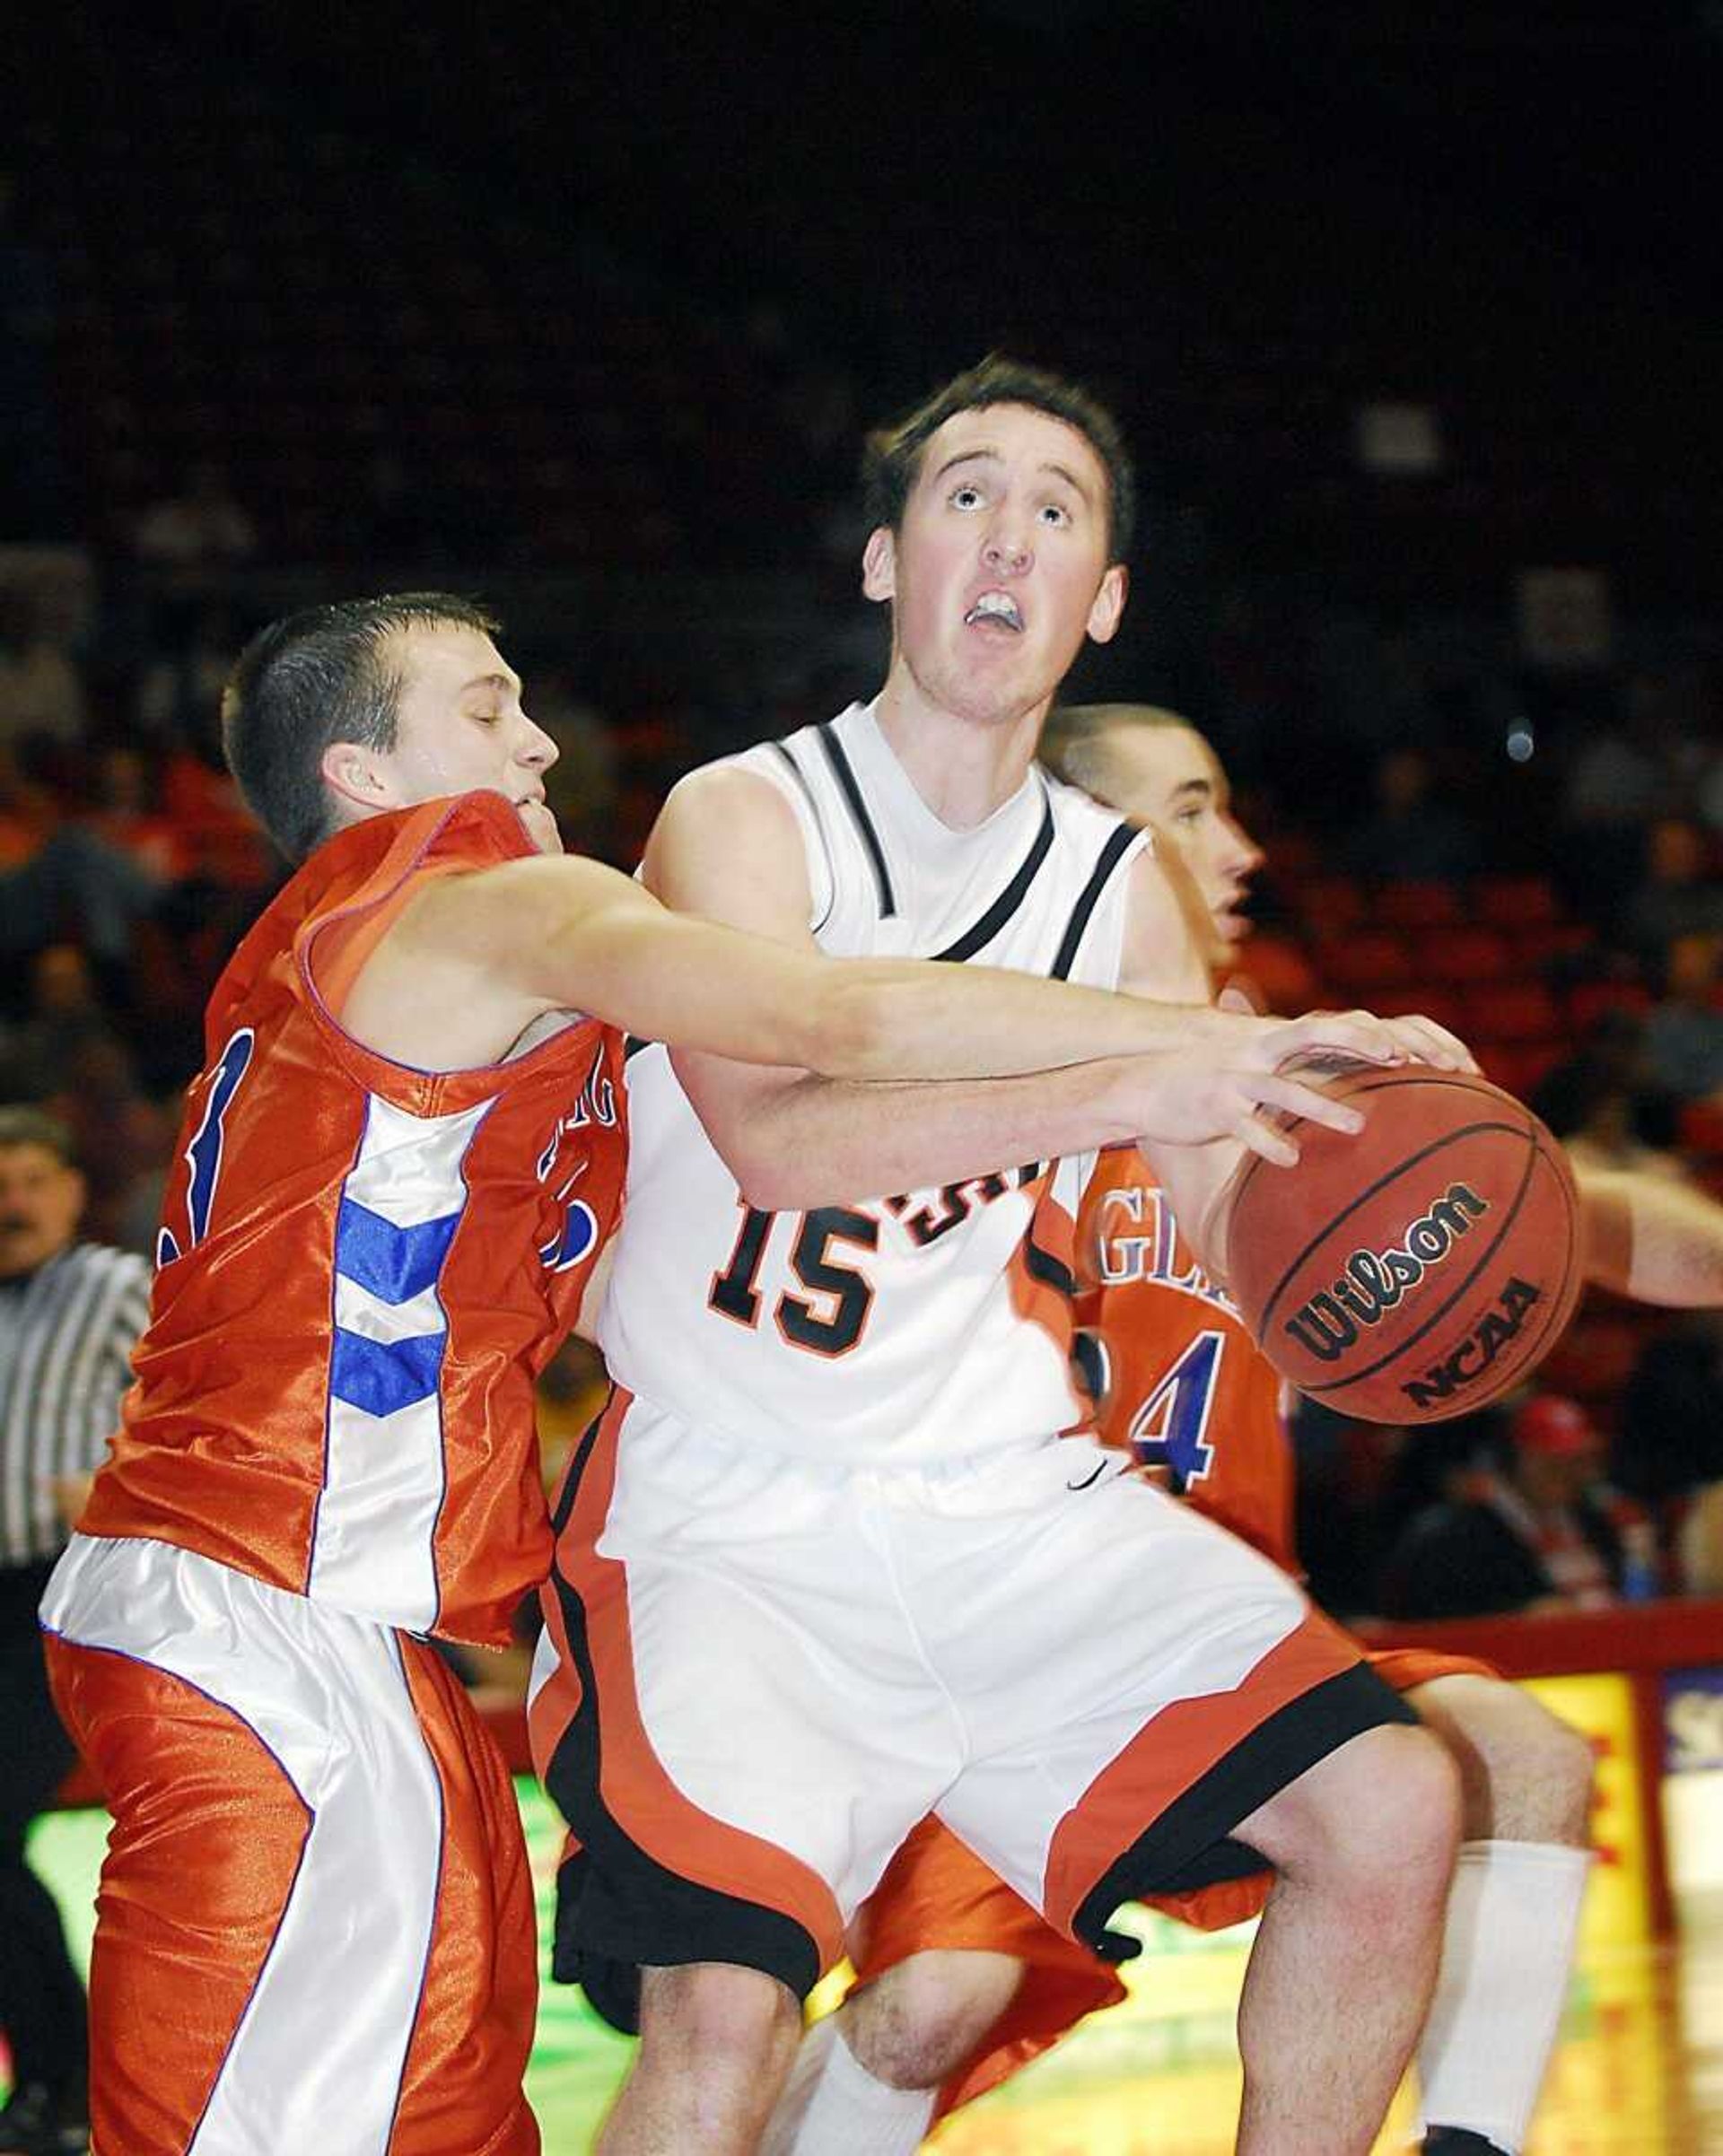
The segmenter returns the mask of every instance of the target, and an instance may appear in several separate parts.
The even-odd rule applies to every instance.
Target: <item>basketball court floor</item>
[[[1238,2092],[1232,2021],[1246,1953],[1245,1933],[1198,1936],[1157,1918],[1143,1919],[1144,1955],[1127,1968],[1133,1995],[1004,2088],[949,2122],[932,2145],[944,2156],[1226,2156]],[[1681,1944],[1672,1949],[1610,1937],[1589,1919],[1550,2084],[1526,2156],[1723,2156],[1723,1890],[1684,1899]],[[529,2086],[549,2156],[581,2156],[625,2066],[631,2047],[598,2022],[577,1995],[547,1985]],[[76,1946],[87,1951],[94,1883],[107,1824],[104,1813],[62,1812],[37,1824],[31,1855],[61,1899]],[[523,1784],[522,1802],[536,1873],[547,1887],[560,1837],[538,1791]],[[1378,2152],[1405,2148],[1411,2112],[1402,2101]],[[549,1894],[540,1892],[541,1918],[548,1919]]]

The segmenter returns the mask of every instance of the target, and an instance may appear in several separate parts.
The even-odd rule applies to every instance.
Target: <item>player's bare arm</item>
[[[1280,1161],[1295,1151],[1258,1109],[1285,1109],[1345,1130],[1356,1126],[1350,1112],[1274,1069],[1278,1061],[1322,1047],[1351,1059],[1391,1061],[1404,1052],[1373,1020],[1354,1013],[1299,1022],[1240,1018],[1208,1008],[1206,974],[1196,958],[1164,982],[1161,1002],[1102,998],[1110,1031],[1123,1000],[1144,1031],[1116,1044],[1145,1052],[1102,1059],[1102,1038],[1093,1036],[1094,1062],[977,1084],[856,1087],[794,1070],[765,1070],[683,1045],[675,1068],[703,1124],[752,1203],[781,1209],[853,1200],[984,1174],[1017,1162],[1125,1141],[1150,1129],[1168,1143],[1195,1145],[1227,1131]],[[643,863],[647,883],[669,905],[750,930],[830,968],[847,963],[820,957],[808,925],[813,909],[802,843],[792,810],[772,785],[749,772],[719,769],[696,773],[676,788],[657,825]],[[1069,1065],[1073,1043],[1035,1021],[1034,1054],[1043,1065]],[[1161,878],[1156,886],[1180,940],[1164,938],[1168,948],[1189,947],[1176,900]],[[958,986],[958,975],[999,980],[981,968],[941,968],[940,985]],[[1053,984],[1032,983],[1037,1007]]]
[[[878,959],[827,960],[809,941],[769,940],[665,907],[631,880],[591,860],[541,854],[488,869],[439,877],[415,895],[364,966],[343,1016],[363,1043],[418,1068],[455,1069],[496,1060],[546,1013],[574,1008],[652,1039],[704,1049],[733,1059],[859,1078],[1009,1075],[1151,1046],[1183,1021],[1109,992],[1039,981],[1022,973]],[[723,799],[720,799],[686,816],[717,856],[740,861],[747,884],[757,834]],[[789,817],[775,795],[757,807]]]
[[[1587,1277],[1589,1281],[1635,1300],[1674,1308],[1723,1307],[1723,1205],[1692,1186],[1666,1177],[1630,1171],[1614,1172],[1575,1166],[1580,1195]]]

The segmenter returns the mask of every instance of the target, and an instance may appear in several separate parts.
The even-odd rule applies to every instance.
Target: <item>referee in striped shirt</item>
[[[85,1191],[66,1129],[33,1107],[0,1107],[0,2025],[13,2056],[13,2093],[0,2111],[0,2156],[76,2156],[87,2147],[87,2010],[83,1986],[68,1956],[57,1906],[23,1860],[26,1827],[48,1804],[74,1757],[49,1700],[36,1610],[86,1481],[102,1456],[130,1378],[129,1357],[148,1316],[149,1269],[138,1256],[75,1239]]]

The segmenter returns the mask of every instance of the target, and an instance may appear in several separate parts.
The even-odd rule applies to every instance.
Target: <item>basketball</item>
[[[1524,1104],[1480,1077],[1413,1066],[1346,1071],[1325,1088],[1367,1115],[1364,1130],[1350,1137],[1295,1118],[1288,1126],[1301,1149],[1298,1165],[1282,1169],[1251,1156],[1236,1178],[1227,1238],[1229,1290],[1264,1356],[1299,1392],[1343,1413],[1375,1421],[1425,1423],[1465,1414],[1500,1396],[1526,1375],[1560,1335],[1581,1287],[1578,1194],[1570,1167],[1552,1134]]]

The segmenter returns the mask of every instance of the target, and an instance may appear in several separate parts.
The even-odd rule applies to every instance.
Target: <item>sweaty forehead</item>
[[[455,623],[425,623],[398,632],[392,641],[393,655],[400,665],[407,683],[451,694],[457,693],[466,683],[491,675],[509,676],[512,674],[488,635],[481,631]]]
[[[1108,484],[1105,465],[1086,435],[1075,426],[1036,407],[1008,403],[965,409],[943,423],[928,440],[923,454],[919,476],[923,478],[935,475],[954,458],[990,451],[1008,461],[1024,460],[1063,467],[1099,499],[1104,499]]]

